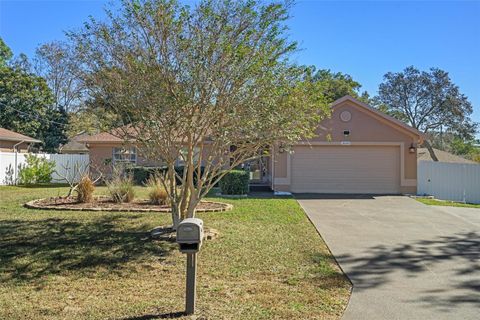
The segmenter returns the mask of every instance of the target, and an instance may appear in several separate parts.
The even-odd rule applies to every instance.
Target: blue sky
[[[363,85],[363,89],[374,95],[384,74],[389,71],[400,71],[407,66],[413,65],[421,69],[438,67],[449,72],[452,79],[470,99],[475,109],[473,119],[480,123],[480,1],[416,1],[412,2],[400,1],[303,1],[299,0],[292,10],[292,18],[289,22],[291,38],[298,41],[302,49],[294,58],[300,63],[348,73]],[[32,56],[38,44],[64,38],[64,31],[81,27],[88,16],[103,17],[103,7],[110,2],[104,1],[82,1],[74,0],[52,1],[10,1],[0,0],[0,35],[16,54],[22,52]]]

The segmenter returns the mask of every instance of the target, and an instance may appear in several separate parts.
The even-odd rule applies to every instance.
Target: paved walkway
[[[353,282],[353,292],[343,319],[389,319],[480,319],[480,210],[462,210],[458,208],[443,208],[424,205],[410,198],[398,196],[357,196],[347,197],[297,195],[298,200],[324,239],[344,271]]]

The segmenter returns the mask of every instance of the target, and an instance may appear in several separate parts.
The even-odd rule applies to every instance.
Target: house
[[[81,142],[81,139],[85,138],[89,136],[87,133],[81,133],[71,138],[66,144],[61,146],[59,149],[59,153],[64,154],[88,154],[90,150],[86,147],[85,142]]]
[[[333,103],[331,117],[321,122],[316,131],[316,137],[307,141],[300,141],[292,146],[288,151],[276,146],[270,156],[264,156],[245,164],[245,169],[250,171],[251,185],[267,187],[277,191],[284,191],[300,193],[361,193],[384,194],[416,193],[417,177],[417,147],[422,141],[422,135],[415,129],[349,96],[345,96]],[[138,154],[134,144],[125,144],[123,140],[111,133],[101,133],[83,139],[90,151],[90,158],[93,164],[108,171],[109,162],[128,162],[138,165],[150,165],[154,164]]]
[[[417,163],[416,148],[422,141],[422,134],[415,129],[349,96],[345,96],[334,102],[331,107],[332,111],[331,117],[321,122],[317,129],[317,136],[309,141],[300,141],[292,147],[292,152],[274,152],[272,159],[273,177],[272,186],[273,190],[301,193],[361,193],[384,194],[416,193],[417,177]]]
[[[9,130],[0,127],[0,151],[7,152],[27,152],[31,145],[37,143],[41,143],[41,141],[25,135]]]
[[[77,142],[82,143],[88,148],[91,166],[99,170],[105,175],[107,176],[111,174],[113,165],[120,163],[127,163],[139,166],[156,166],[159,164],[149,160],[137,153],[137,149],[133,143],[127,143],[119,136],[123,135],[115,130],[110,131],[112,132],[103,132],[89,136],[85,136],[78,138]]]
[[[477,164],[477,162],[458,156],[448,152],[437,149],[434,148],[435,155],[437,156],[439,162],[457,163],[476,164]],[[418,160],[421,161],[433,161],[433,160],[430,155],[430,154],[426,148],[418,148],[417,155]]]

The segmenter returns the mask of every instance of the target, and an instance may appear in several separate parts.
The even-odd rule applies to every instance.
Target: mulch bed
[[[52,198],[36,199],[25,204],[25,207],[33,209],[54,210],[94,211],[136,212],[170,212],[170,207],[166,205],[158,205],[150,203],[149,200],[139,199],[129,203],[118,203],[114,202],[108,197],[96,197],[91,203],[79,203],[75,197],[50,197]],[[197,208],[196,212],[218,212],[230,210],[234,207],[230,204],[210,201],[201,201]]]

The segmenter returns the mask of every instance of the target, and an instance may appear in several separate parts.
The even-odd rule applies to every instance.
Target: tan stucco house
[[[90,162],[93,168],[100,171],[107,176],[112,173],[112,166],[117,163],[127,163],[139,166],[154,166],[158,165],[156,162],[150,161],[138,153],[135,145],[131,143],[127,143],[114,132],[104,132],[89,136],[83,136],[77,139],[76,141],[85,145],[89,151]]]
[[[323,121],[318,125],[316,138],[306,141],[301,141],[294,145],[291,152],[275,152],[273,156],[273,177],[272,186],[274,190],[302,193],[306,192],[319,193],[364,193],[383,194],[416,193],[417,177],[417,163],[416,148],[422,141],[422,135],[415,129],[349,96],[345,96],[332,104],[332,114],[330,118]]]
[[[0,151],[7,152],[27,152],[31,145],[37,143],[41,143],[41,141],[33,138],[4,128],[0,128]]]
[[[361,193],[384,194],[416,193],[417,177],[417,147],[422,141],[422,135],[415,129],[349,96],[345,96],[332,104],[332,113],[330,118],[323,121],[318,125],[316,137],[307,141],[300,141],[292,146],[288,151],[276,146],[270,156],[249,162],[244,166],[250,171],[251,185],[267,187],[273,190],[300,193]],[[138,165],[154,165],[137,153],[136,148],[132,145],[125,147],[123,140],[110,133],[102,133],[81,139],[89,147],[91,163],[109,172],[109,162],[125,161]]]

